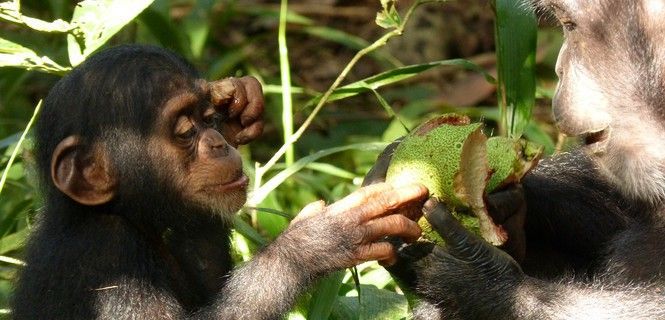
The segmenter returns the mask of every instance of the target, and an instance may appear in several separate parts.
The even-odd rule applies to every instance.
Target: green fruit
[[[402,141],[396,149],[391,160],[391,164],[388,169],[386,179],[390,181],[402,181],[406,182],[417,181],[428,187],[432,196],[454,206],[461,206],[466,204],[464,196],[458,193],[455,187],[456,179],[462,165],[466,163],[469,154],[484,150],[477,150],[479,145],[483,145],[486,139],[481,130],[483,125],[479,123],[469,124],[468,118],[453,115],[434,119],[419,127]]]
[[[505,137],[490,137],[486,143],[487,147],[488,158],[491,159],[489,163],[492,174],[487,184],[486,191],[488,193],[503,185],[515,181],[516,176],[515,175],[519,170],[520,162],[518,156],[518,143],[513,139]]]
[[[506,241],[505,231],[493,223],[486,210],[484,200],[486,193],[520,179],[526,171],[522,168],[532,167],[522,160],[522,143],[513,139],[497,137],[488,139],[482,132],[483,125],[479,123],[470,123],[469,117],[453,114],[449,114],[428,121],[418,127],[401,142],[393,154],[390,165],[387,171],[386,180],[400,183],[417,182],[424,184],[429,190],[431,195],[446,204],[451,211],[458,216],[465,227],[477,232],[492,244],[499,245]],[[426,239],[441,243],[440,238],[423,217],[419,222]],[[474,217],[458,213],[471,213]]]

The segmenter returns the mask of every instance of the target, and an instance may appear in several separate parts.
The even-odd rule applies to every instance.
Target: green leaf
[[[302,158],[295,162],[290,166],[273,177],[250,195],[250,199],[247,203],[260,203],[268,194],[274,190],[287,179],[310,163],[312,163],[321,158],[332,154],[349,150],[364,150],[368,151],[375,150],[383,150],[388,143],[360,143],[345,146],[321,150],[311,155]]]
[[[409,314],[407,301],[404,296],[391,291],[379,289],[372,285],[359,285],[362,289],[361,294],[357,297],[352,296],[340,297],[333,313],[334,318],[339,319],[351,320],[356,319],[397,319],[408,318]]]
[[[21,45],[4,39],[0,38],[0,67],[17,67],[29,70],[35,70],[49,73],[62,74],[69,70],[69,68],[61,66],[46,56],[40,56],[32,50]]]
[[[53,22],[49,22],[38,19],[25,16],[20,12],[20,1],[15,0],[13,1],[8,1],[0,3],[0,19],[4,20],[28,27],[37,31],[48,32],[68,32],[74,28],[72,25],[60,19],[54,20]]]
[[[327,101],[330,102],[354,96],[360,93],[365,92],[371,89],[375,90],[381,87],[402,81],[410,78],[436,67],[445,66],[453,66],[460,67],[478,72],[484,75],[488,82],[493,83],[495,82],[494,78],[479,66],[465,59],[450,59],[437,61],[421,64],[411,65],[390,70],[364,79],[344,86],[337,89],[333,92]],[[321,97],[321,94],[308,102],[308,105],[316,104]]]
[[[215,3],[213,0],[200,0],[195,1],[195,5],[190,12],[184,22],[184,29],[189,39],[190,45],[190,50],[195,58],[200,58],[202,54],[210,30],[209,15]]]
[[[152,3],[155,0],[84,0],[78,4],[74,10],[73,17],[71,22],[76,28],[68,36],[68,46],[70,63],[75,66],[81,63],[85,58],[104,44],[123,27],[130,22]]]
[[[531,117],[532,109],[535,103],[535,60],[537,36],[537,21],[534,13],[519,1],[511,0],[495,0],[496,17],[495,30],[497,49],[498,76],[499,80],[497,93],[500,107],[502,112],[502,131],[510,137],[517,138],[521,136]]]
[[[29,233],[29,228],[23,228],[21,230],[6,236],[0,238],[0,255],[3,255],[9,252],[22,248],[26,240]]]
[[[337,271],[322,279],[317,285],[312,298],[307,309],[308,310],[307,319],[328,319],[333,308],[338,298],[338,293],[343,283],[342,281],[346,272],[342,271]]]
[[[377,13],[375,23],[379,26],[386,29],[391,29],[400,27],[402,20],[399,13],[395,7],[395,1],[391,0],[382,0],[381,5],[382,3],[383,10]]]
[[[237,214],[234,218],[233,223],[235,231],[251,241],[256,244],[262,246],[266,245],[269,242],[262,236],[250,225],[239,216]]]

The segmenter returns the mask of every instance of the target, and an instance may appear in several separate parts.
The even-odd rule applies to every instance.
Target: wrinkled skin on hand
[[[210,91],[210,99],[214,106],[226,114],[225,123],[222,129],[222,133],[226,140],[235,147],[239,145],[246,144],[260,136],[263,130],[264,124],[262,117],[264,109],[264,99],[261,85],[257,79],[250,76],[239,78],[232,77],[208,83],[208,87]]]
[[[415,184],[398,187],[387,183],[380,183],[361,188],[341,200],[327,206],[321,201],[311,203],[303,209],[279,239],[282,248],[293,248],[297,244],[307,246],[308,250],[282,253],[288,255],[296,255],[289,260],[308,266],[319,266],[320,270],[310,270],[315,274],[322,274],[335,270],[354,266],[365,261],[378,260],[393,263],[396,259],[396,251],[390,243],[384,239],[388,236],[394,237],[408,243],[415,241],[420,237],[421,231],[417,223],[399,213],[411,206],[421,207],[429,192],[423,185]]]

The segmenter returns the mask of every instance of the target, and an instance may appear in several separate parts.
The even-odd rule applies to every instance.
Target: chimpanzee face
[[[161,180],[168,181],[175,190],[182,198],[207,208],[227,215],[236,211],[245,203],[248,178],[243,174],[241,158],[237,150],[227,142],[221,133],[223,120],[225,116],[221,111],[216,109],[210,101],[210,93],[207,81],[200,80],[191,88],[178,91],[166,102],[156,120],[154,132],[148,142],[149,157],[160,167]]]
[[[582,136],[588,151],[597,159],[600,166],[626,193],[653,201],[665,198],[665,141],[661,138],[665,132],[665,100],[661,97],[665,91],[665,0],[542,0],[539,4],[552,12],[562,25],[565,38],[556,66],[559,83],[553,102],[553,111],[561,131],[569,135]]]

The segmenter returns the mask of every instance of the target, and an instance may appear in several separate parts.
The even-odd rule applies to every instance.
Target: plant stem
[[[284,142],[286,147],[285,152],[285,162],[287,166],[293,163],[295,158],[293,143],[288,143],[291,139],[293,132],[293,112],[291,88],[290,69],[288,54],[288,49],[286,35],[286,25],[288,10],[288,0],[281,0],[280,17],[278,34],[279,52],[282,96],[282,121]]]
[[[263,175],[272,168],[283,155],[292,149],[293,144],[299,139],[316,117],[328,100],[331,95],[339,86],[359,60],[368,54],[384,46],[390,38],[401,35],[414,10],[419,6],[426,3],[435,2],[443,2],[440,0],[419,0],[412,4],[407,11],[400,25],[396,28],[385,34],[371,44],[367,47],[360,50],[356,54],[345,67],[321,98],[311,113],[295,133],[290,136],[280,148],[266,164],[256,168],[256,181],[260,181]],[[259,186],[257,183],[254,190],[258,190]],[[280,45],[280,54],[282,49]],[[287,0],[283,0],[283,4]]]
[[[41,107],[42,101],[40,100],[35,109],[31,118],[12,153],[10,157],[6,167],[0,179],[0,194],[4,187],[10,169],[14,162],[19,150],[21,149],[22,142],[24,141]]]

